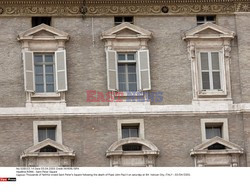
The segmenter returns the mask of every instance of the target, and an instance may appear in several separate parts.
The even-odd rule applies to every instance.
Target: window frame
[[[114,16],[114,26],[115,26],[119,25],[125,22],[127,22],[131,24],[134,24],[134,16]],[[125,21],[125,18],[129,18],[127,17],[132,17],[132,22]],[[119,17],[123,20],[120,22],[116,22],[115,19],[118,18]]]
[[[206,124],[217,124],[221,123],[222,124],[222,128],[221,132],[222,134],[222,138],[227,141],[229,141],[229,136],[228,123],[228,119],[226,118],[215,118],[211,119],[202,119],[200,120],[201,124],[201,130],[202,142],[205,142],[209,140],[210,139],[206,139]]]
[[[210,96],[217,95],[226,96],[227,94],[226,83],[225,64],[223,56],[224,54],[224,49],[220,47],[216,47],[212,48],[197,48],[196,51],[196,63],[197,73],[198,79],[197,77],[196,81],[198,85],[198,96]],[[212,52],[217,52],[219,53],[219,57],[220,79],[220,83],[221,89],[203,89],[202,75],[201,62],[201,53],[210,53],[207,55],[211,55]],[[210,77],[209,79],[210,81],[209,80],[210,86],[212,83]],[[209,77],[212,76],[210,74],[210,68],[209,70]],[[208,64],[211,65],[211,64],[212,63]],[[212,68],[211,71],[213,71]]]
[[[54,95],[56,92],[56,72],[55,68],[56,70],[55,57],[55,52],[33,52],[33,57],[35,58],[35,54],[36,55],[42,55],[42,56],[44,60],[45,55],[49,55],[49,54],[53,55],[53,64],[52,62],[53,68],[53,76],[54,82],[53,80],[54,91],[52,92],[47,92],[47,88],[46,85],[47,87],[46,76],[46,62],[44,61],[43,60],[42,64],[37,64],[35,63],[35,59],[34,60],[34,74],[35,78],[34,76],[35,90],[35,94],[42,94],[40,95],[47,94],[45,95],[49,94]],[[43,82],[44,92],[37,92],[36,89],[36,74],[35,69],[36,71],[36,65],[42,65],[43,69]]]
[[[54,129],[56,129],[55,136],[55,141],[58,143],[62,144],[62,126],[61,121],[33,121],[33,141],[35,146],[36,144],[40,143],[38,137],[38,132],[39,126],[53,126],[57,127]]]
[[[201,25],[207,23],[207,22],[212,22],[210,23],[216,24],[217,17],[215,16],[217,15],[196,15],[196,21],[197,25]],[[198,17],[204,17],[204,21],[203,22],[199,22],[198,19]],[[208,21],[207,18],[208,17],[212,17],[210,16],[214,17],[214,20],[212,21]]]
[[[118,136],[118,140],[124,139],[122,137],[122,125],[128,125],[128,126],[130,125],[139,124],[138,133],[139,131],[138,137],[135,138],[139,138],[143,139],[145,138],[144,131],[144,120],[142,119],[119,119],[121,120],[117,120],[117,126]],[[130,137],[133,138],[135,137]]]

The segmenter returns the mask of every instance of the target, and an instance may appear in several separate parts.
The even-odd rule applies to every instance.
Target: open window
[[[65,91],[67,91],[67,75],[66,56],[65,43],[69,38],[68,34],[45,24],[41,24],[26,31],[18,35],[18,39],[22,44],[22,54],[24,69],[24,87],[27,94],[26,98],[27,102],[54,101],[65,101]]]
[[[131,93],[138,92],[134,95],[143,96],[143,92],[151,90],[150,68],[150,64],[149,53],[147,42],[151,39],[152,34],[148,31],[132,24],[128,23],[123,23],[104,32],[103,33],[101,38],[105,41],[106,58],[107,74],[107,83],[109,91],[118,92],[123,92],[122,96],[127,96]]]
[[[185,33],[183,39],[188,42],[188,46],[189,57],[191,61],[192,72],[193,94],[193,100],[206,100],[210,99],[217,100],[228,100],[232,99],[231,93],[230,72],[229,68],[231,61],[231,40],[234,38],[235,34],[234,32],[210,22],[208,22],[194,28],[190,30]]]

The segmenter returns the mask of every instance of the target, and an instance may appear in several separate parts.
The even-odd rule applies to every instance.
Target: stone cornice
[[[250,0],[84,0],[81,1],[77,0],[55,0],[57,1],[43,0],[40,1],[36,0],[24,0],[20,1],[16,0],[0,0],[0,16],[83,16],[97,16],[120,15],[160,15],[164,16],[171,15],[202,14],[233,14],[236,12],[250,12]]]

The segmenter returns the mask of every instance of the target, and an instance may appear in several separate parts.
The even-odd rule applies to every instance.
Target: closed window
[[[129,125],[122,125],[122,138],[135,137],[139,137],[139,124],[134,124],[136,125],[131,124]]]
[[[118,56],[118,77],[119,87],[119,91],[137,91],[137,82],[136,65],[135,54],[133,53],[119,53]]]
[[[206,123],[205,127],[206,126],[205,130],[206,128],[206,139],[210,139],[217,136],[220,137],[222,137],[222,128],[223,124],[214,124]]]
[[[50,92],[55,92],[55,71],[54,54],[34,54],[35,73],[35,90],[37,93]]]
[[[201,81],[202,90],[220,90],[221,88],[221,75],[220,64],[221,66],[220,57],[220,53],[218,52],[200,52],[200,58],[201,76]]]
[[[38,129],[38,141],[40,142],[49,138],[50,139],[55,141],[56,139],[56,126],[50,126],[52,127],[46,126],[39,126]]]

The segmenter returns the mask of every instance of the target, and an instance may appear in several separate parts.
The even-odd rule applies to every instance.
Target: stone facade
[[[180,167],[207,166],[204,162],[215,162],[220,158],[222,162],[233,162],[224,166],[250,166],[250,128],[249,123],[250,101],[249,72],[250,46],[249,1],[233,1],[227,4],[224,0],[216,1],[217,10],[213,5],[213,0],[194,5],[194,1],[155,1],[150,3],[142,0],[136,2],[132,5],[128,5],[123,1],[116,1],[112,3],[100,1],[86,1],[86,5],[76,1],[70,2],[64,1],[60,4],[51,5],[48,0],[38,9],[32,1],[26,2],[30,9],[18,5],[25,2],[14,1],[10,3],[4,1],[0,3],[0,99],[0,166],[42,166],[51,162],[51,166],[94,166],[98,167],[117,166],[139,166]],[[104,42],[103,35],[106,31],[117,33],[116,37],[124,41],[134,35],[142,34],[146,31],[151,33],[147,38],[147,46],[140,46],[138,50],[148,50],[149,54],[151,90],[142,92],[154,93],[162,92],[162,101],[140,102],[87,102],[87,90],[93,90],[104,93],[108,93],[106,49],[108,40]],[[216,15],[216,29],[224,29],[233,32],[236,36],[231,38],[229,43],[230,51],[228,58],[229,66],[227,73],[229,80],[230,97],[210,97],[197,101],[193,95],[194,90],[193,73],[188,42],[183,38],[187,32],[197,28],[196,15]],[[20,34],[31,30],[31,16],[52,16],[51,27],[43,26],[38,34],[34,29],[33,37],[39,38],[38,48],[44,51],[48,45],[44,44],[43,38],[56,37],[54,33],[67,34],[69,38],[65,43],[67,70],[67,90],[60,93],[60,99],[53,99],[46,97],[29,99],[31,93],[25,90],[24,66],[22,52],[26,50],[20,39]],[[221,138],[214,141],[225,147],[226,153],[211,153],[208,148],[215,143],[203,142],[201,125],[202,119],[227,119],[228,138]],[[35,142],[34,122],[60,122],[61,141],[53,141]],[[143,121],[143,137],[139,129],[140,135],[138,139],[122,139],[119,135],[119,120],[131,121],[133,125],[137,123],[132,120],[138,120],[141,127]],[[114,16],[123,16],[125,15],[134,16],[134,27],[125,26],[126,30],[116,32],[114,26]],[[141,152],[122,152],[121,145],[135,142],[143,146]],[[57,152],[43,153],[39,150],[47,146],[52,146]],[[217,34],[221,32],[205,31],[201,33]],[[168,14],[161,11],[165,5],[168,9]],[[68,6],[67,11],[62,11],[62,5]],[[110,38],[111,34],[104,38]],[[213,44],[208,40],[209,45]],[[28,42],[33,41],[28,38]]]

